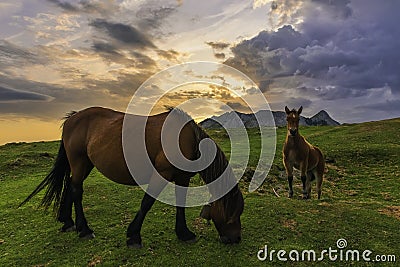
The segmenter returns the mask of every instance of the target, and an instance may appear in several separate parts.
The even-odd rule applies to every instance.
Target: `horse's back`
[[[69,160],[76,161],[88,160],[104,175],[115,182],[125,184],[136,184],[129,170],[125,160],[126,155],[131,162],[130,167],[132,172],[132,165],[138,171],[138,177],[140,183],[146,183],[150,176],[152,175],[155,167],[160,172],[169,173],[171,177],[176,175],[176,168],[170,164],[164,153],[161,141],[161,134],[165,120],[170,113],[167,112],[151,116],[140,116],[131,114],[127,114],[109,109],[98,107],[93,107],[81,111],[74,114],[65,121],[63,129],[63,139]],[[179,147],[183,155],[189,159],[194,159],[195,153],[196,138],[191,124],[186,124],[181,130],[179,134]],[[165,144],[175,144],[176,135],[172,134],[167,134],[166,140]],[[171,120],[179,125],[180,114],[174,114]],[[173,122],[173,129],[177,127]],[[124,145],[123,142],[123,132],[124,134]]]

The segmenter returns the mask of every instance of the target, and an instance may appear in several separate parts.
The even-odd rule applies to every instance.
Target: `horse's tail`
[[[70,167],[62,139],[61,141],[58,154],[52,169],[50,172],[45,178],[37,187],[18,207],[20,207],[26,203],[34,196],[38,193],[45,188],[47,188],[44,196],[40,205],[45,207],[47,209],[54,201],[54,211],[58,213],[59,208],[61,203],[62,193],[64,185],[69,178],[71,173]]]

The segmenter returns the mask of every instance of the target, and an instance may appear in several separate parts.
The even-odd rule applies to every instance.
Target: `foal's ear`
[[[291,112],[287,106],[285,106],[285,110],[286,114],[289,114]]]
[[[207,220],[211,220],[211,205],[204,205],[200,213],[200,217]]]
[[[303,109],[303,107],[301,106],[298,111],[298,115],[300,115]]]

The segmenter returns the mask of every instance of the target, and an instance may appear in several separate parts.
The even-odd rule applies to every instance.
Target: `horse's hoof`
[[[79,238],[84,239],[91,239],[95,238],[95,234],[92,232],[90,233],[81,233],[79,234]]]
[[[291,192],[288,194],[288,198],[293,198],[293,192]]]
[[[72,232],[76,231],[76,229],[75,225],[71,225],[73,226],[63,226],[60,230],[60,232]]]
[[[127,246],[128,248],[137,249],[141,249],[143,247],[142,243],[137,243],[132,240],[133,239],[128,239],[127,242]]]
[[[196,241],[196,235],[194,233],[187,229],[184,234],[177,234],[178,239],[184,242],[191,243],[197,242]]]

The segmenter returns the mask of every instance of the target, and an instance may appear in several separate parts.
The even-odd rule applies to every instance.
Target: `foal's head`
[[[291,136],[296,136],[298,133],[299,124],[300,116],[301,113],[303,108],[302,105],[298,110],[298,111],[295,109],[289,110],[287,106],[285,106],[285,111],[287,116],[286,121],[287,119],[287,125],[288,135]]]

